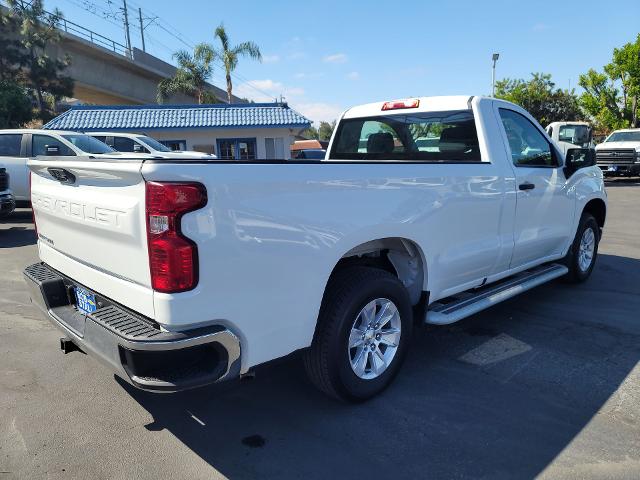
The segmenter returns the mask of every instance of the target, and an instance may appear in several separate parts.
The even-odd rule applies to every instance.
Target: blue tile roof
[[[309,120],[285,104],[271,103],[249,104],[177,105],[110,106],[76,106],[48,122],[43,128],[48,129],[89,131],[112,130],[137,130],[191,128],[214,128],[289,127],[307,128],[311,124]]]

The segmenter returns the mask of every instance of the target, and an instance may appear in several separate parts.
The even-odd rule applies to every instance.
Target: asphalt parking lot
[[[30,211],[20,210],[0,225],[0,479],[35,478],[306,478],[475,478],[498,479],[531,478],[640,478],[640,184],[638,180],[608,181],[609,213],[597,265],[591,280],[577,287],[555,281],[451,326],[418,329],[406,363],[393,387],[371,402],[356,406],[339,404],[321,395],[308,383],[297,355],[259,369],[255,378],[179,394],[155,395],[137,391],[117,379],[93,359],[79,353],[61,354],[58,331],[31,305],[22,280],[22,268],[38,259]]]

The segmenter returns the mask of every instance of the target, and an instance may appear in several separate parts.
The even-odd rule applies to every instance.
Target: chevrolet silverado
[[[391,383],[406,355],[414,323],[447,325],[558,277],[574,283],[587,280],[594,266],[606,215],[606,195],[601,172],[590,149],[568,149],[565,156],[537,122],[521,107],[491,97],[449,96],[379,102],[351,108],[341,115],[324,159],[314,161],[218,161],[194,159],[48,157],[28,160],[32,181],[31,193],[41,262],[27,267],[24,273],[33,301],[64,334],[61,344],[65,352],[77,348],[94,355],[132,385],[150,391],[176,391],[240,377],[258,365],[301,349],[311,382],[328,394],[347,401],[361,401],[376,395]]]

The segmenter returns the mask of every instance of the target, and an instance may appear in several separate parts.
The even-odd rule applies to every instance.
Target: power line
[[[124,14],[124,8],[118,8],[114,9],[114,4],[113,0],[104,0],[108,7],[105,8],[90,0],[64,0],[67,2],[86,11],[103,20],[113,25],[125,29],[125,36],[127,36],[127,32],[123,25],[116,22],[123,20]],[[129,0],[129,4],[140,9],[140,12],[144,11],[153,15],[154,22],[152,21],[148,26],[154,25],[190,49],[194,49],[195,45],[192,41],[180,33],[177,28],[170,24],[160,16],[152,11],[145,9],[133,0]],[[256,92],[269,98],[276,98],[272,94],[257,87],[247,78],[235,72],[231,72],[231,76],[237,81]],[[172,55],[176,51],[148,33],[145,36],[141,31],[140,36],[144,44],[144,38],[148,39],[150,43],[160,47]],[[216,59],[212,63],[219,68],[225,70],[224,63],[220,60]],[[126,44],[130,48],[130,39]],[[220,81],[227,81],[223,76]]]
[[[135,7],[136,6],[140,9],[144,10],[154,16],[158,21],[155,25],[162,30],[189,48],[194,49],[195,47],[195,43],[180,32],[179,32],[177,28],[169,23],[156,13],[143,7],[138,3],[132,0],[128,2]],[[275,98],[272,94],[258,88],[247,78],[235,72],[231,72],[231,76],[255,91],[270,98]],[[225,70],[224,62],[214,60],[213,64]],[[104,0],[109,2],[112,0]]]

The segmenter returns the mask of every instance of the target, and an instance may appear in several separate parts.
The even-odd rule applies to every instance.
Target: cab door
[[[516,183],[516,211],[514,225],[514,248],[510,265],[511,269],[543,262],[551,257],[561,255],[572,232],[574,209],[574,196],[568,187],[562,167],[560,155],[534,121],[521,112],[500,106],[497,113],[503,127],[503,140],[512,160]]]

